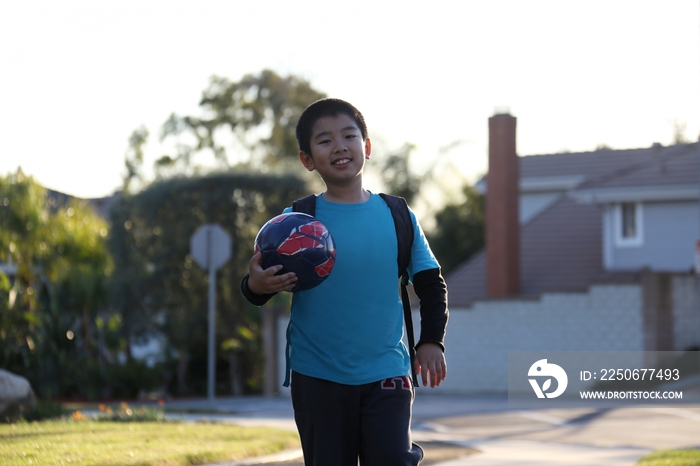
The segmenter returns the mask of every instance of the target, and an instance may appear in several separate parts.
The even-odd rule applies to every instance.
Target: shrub
[[[69,410],[60,403],[51,401],[37,402],[35,409],[23,416],[23,419],[30,422],[35,421],[39,421],[60,418],[68,414]]]

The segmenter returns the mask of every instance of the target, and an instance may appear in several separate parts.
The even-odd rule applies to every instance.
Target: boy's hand
[[[261,265],[261,253],[257,252],[252,258],[249,265],[248,289],[255,294],[268,294],[277,293],[283,291],[289,291],[295,286],[297,279],[296,275],[292,272],[280,275],[274,275],[284,267],[281,265],[272,266],[264,270]]]
[[[416,351],[415,360],[415,370],[416,374],[422,374],[422,380],[423,386],[429,386],[432,388],[439,386],[446,376],[446,363],[442,349],[439,345],[432,343],[422,343]]]

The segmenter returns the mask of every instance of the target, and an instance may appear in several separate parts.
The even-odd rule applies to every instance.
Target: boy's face
[[[344,113],[339,115],[322,117],[313,126],[310,143],[311,155],[300,151],[300,158],[305,167],[310,171],[317,170],[326,184],[340,185],[356,179],[361,176],[365,162],[371,155],[371,144],[369,138],[363,141],[361,132],[355,120]]]

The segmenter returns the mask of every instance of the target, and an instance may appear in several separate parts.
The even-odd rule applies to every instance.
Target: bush
[[[45,401],[43,402],[38,402],[34,410],[23,416],[23,419],[30,422],[60,418],[68,414],[69,410],[60,403],[51,401]]]
[[[152,391],[158,388],[162,385],[161,375],[158,369],[149,367],[145,362],[133,359],[122,365],[114,364],[107,367],[107,385],[111,391],[110,395],[114,398],[125,399],[136,399],[141,391]]]

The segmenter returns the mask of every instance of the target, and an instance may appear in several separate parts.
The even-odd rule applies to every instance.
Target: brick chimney
[[[516,295],[520,292],[520,248],[519,211],[519,165],[516,150],[516,118],[507,113],[499,113],[489,118],[489,166],[487,179],[485,236],[486,244],[486,271],[487,295],[491,297],[504,297]]]

